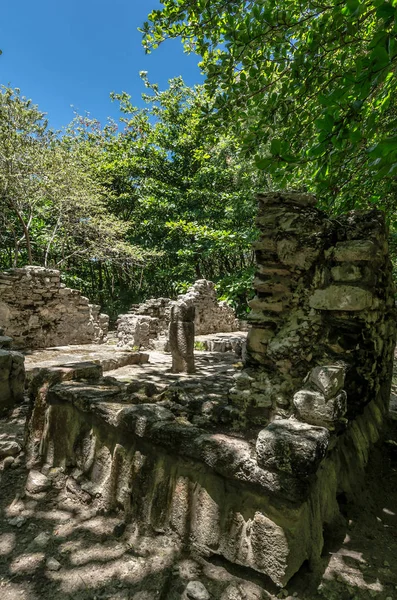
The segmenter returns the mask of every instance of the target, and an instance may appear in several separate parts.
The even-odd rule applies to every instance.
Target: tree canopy
[[[234,125],[242,137],[245,153],[254,155],[257,167],[270,173],[280,186],[294,185],[306,186],[319,192],[331,205],[341,203],[344,208],[371,202],[386,206],[394,197],[397,156],[396,68],[397,62],[397,2],[393,0],[331,0],[325,3],[319,0],[163,0],[163,10],[153,10],[143,28],[145,49],[149,51],[170,37],[181,37],[187,52],[195,52],[202,57],[201,65],[207,76],[206,87],[212,99],[207,108],[221,124]]]
[[[100,302],[114,318],[132,304],[150,296],[174,296],[202,277],[216,281],[220,293],[242,311],[246,309],[253,267],[252,242],[254,238],[255,191],[268,185],[266,173],[257,171],[251,160],[242,158],[240,140],[232,134],[222,134],[210,123],[204,126],[200,117],[208,98],[202,87],[188,88],[180,78],[170,80],[168,89],[161,91],[141,73],[147,91],[143,96],[144,108],[137,108],[126,93],[112,94],[113,101],[118,102],[122,116],[119,124],[110,120],[103,126],[88,115],[78,115],[62,133],[50,130],[42,112],[18,91],[3,87],[0,97],[0,212],[4,226],[0,230],[0,267],[17,266],[29,263],[62,268],[64,281]]]

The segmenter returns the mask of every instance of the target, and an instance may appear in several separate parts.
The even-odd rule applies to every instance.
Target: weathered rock
[[[328,365],[326,366],[316,367],[310,371],[309,380],[327,399],[336,396],[339,391],[343,389],[345,380],[346,369],[346,365]]]
[[[302,387],[302,382],[309,370],[317,365],[327,365],[330,360],[347,364],[345,387],[348,399],[347,418],[355,416],[376,396],[382,397],[382,405],[387,406],[390,372],[397,318],[393,297],[392,269],[387,253],[387,227],[380,211],[352,212],[332,218],[316,208],[311,199],[307,200],[304,193],[273,193],[258,195],[259,208],[257,221],[262,235],[256,245],[257,274],[253,283],[258,295],[249,303],[252,310],[248,318],[251,325],[246,346],[245,369],[256,370],[249,385],[233,388],[230,393],[230,401],[240,413],[240,419],[235,421],[235,428],[264,426],[277,417],[285,418],[291,415],[293,394]],[[341,396],[331,412],[341,414],[343,401]],[[264,371],[268,379],[268,388],[264,390],[260,380]],[[312,392],[319,388],[311,381]]]
[[[0,325],[8,336],[12,336],[14,346],[20,348],[40,348],[71,344],[76,344],[105,341],[107,333],[109,320],[107,315],[100,314],[100,307],[92,304],[76,290],[70,289],[60,283],[60,271],[33,266],[27,267],[0,272]]]
[[[47,559],[46,564],[47,569],[51,571],[57,571],[61,569],[61,564],[58,560],[53,557],[51,557]]]
[[[340,262],[367,261],[372,261],[375,259],[377,252],[377,246],[370,240],[350,240],[345,242],[338,242],[333,252],[334,259]]]
[[[5,349],[9,349],[11,348],[11,344],[13,340],[13,338],[6,336],[0,335],[0,348]]]
[[[270,424],[257,435],[256,449],[258,464],[264,469],[280,470],[298,477],[307,477],[316,472],[320,463],[326,455],[329,439],[329,431],[322,427],[316,427],[293,420],[278,420]]]
[[[119,316],[117,323],[118,346],[124,347],[169,349],[167,343],[169,326],[171,319],[171,312],[172,300],[168,298],[149,299],[143,304],[133,306],[128,314]],[[195,335],[202,335],[216,333],[238,331],[241,327],[233,309],[227,303],[222,301],[218,302],[214,284],[206,280],[197,280],[188,290],[186,294],[178,296],[178,300],[195,308]]]
[[[47,532],[42,532],[36,536],[33,541],[33,544],[41,548],[45,548],[47,546],[51,539],[51,535]]]
[[[34,494],[46,491],[51,485],[51,482],[48,477],[38,471],[31,470],[28,475],[26,486],[27,491]]]
[[[21,450],[21,448],[19,444],[14,440],[0,440],[0,458],[17,455]]]
[[[16,516],[8,520],[8,523],[13,526],[17,527],[19,529],[23,527],[23,526],[26,522],[26,518],[21,515]]]
[[[190,581],[187,585],[185,589],[185,595],[187,599],[192,600],[210,600],[210,595],[204,584],[199,581],[195,580],[196,581]]]
[[[338,421],[346,414],[347,408],[347,396],[345,391],[343,390],[336,396],[332,398],[326,399],[324,395],[320,392],[305,389],[298,392],[294,395],[293,402],[299,418],[307,423],[326,427],[333,428]]]
[[[345,285],[332,285],[327,288],[315,290],[309,301],[310,307],[318,310],[339,311],[362,311],[372,307],[374,300],[373,295],[367,290],[360,287]]]

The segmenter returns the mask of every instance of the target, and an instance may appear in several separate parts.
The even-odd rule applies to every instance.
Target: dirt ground
[[[0,472],[0,599],[5,600],[169,600],[185,599],[255,600],[281,598],[297,598],[301,600],[363,600],[368,599],[397,600],[397,422],[393,422],[383,441],[373,451],[364,488],[355,504],[342,503],[341,508],[345,518],[339,530],[327,532],[327,540],[322,559],[315,572],[308,572],[303,568],[283,590],[277,588],[263,576],[227,563],[218,558],[203,558],[183,555],[177,541],[163,532],[150,532],[145,536],[137,536],[133,523],[125,527],[120,514],[101,514],[94,501],[90,504],[81,503],[71,490],[65,489],[65,474],[56,469],[49,472],[53,486],[46,492],[30,494],[25,490],[27,472],[22,461]]]

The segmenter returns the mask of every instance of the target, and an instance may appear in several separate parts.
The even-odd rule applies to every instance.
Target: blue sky
[[[168,79],[181,74],[188,85],[202,82],[197,56],[184,54],[180,40],[168,41],[150,55],[146,55],[141,45],[141,34],[137,31],[153,8],[160,8],[158,0],[50,0],[3,0],[0,25],[0,47],[4,53],[0,57],[0,83],[17,87],[46,113],[52,127],[58,129],[70,122],[73,117],[72,104],[81,115],[86,111],[103,123],[108,115],[117,117],[117,105],[109,100],[109,93],[125,91],[132,95],[133,104],[140,105],[140,94],[144,89],[138,74],[140,70],[148,71],[150,81],[159,83],[161,88],[167,87]]]

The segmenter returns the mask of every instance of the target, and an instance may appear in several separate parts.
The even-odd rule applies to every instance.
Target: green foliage
[[[80,146],[70,146],[67,139],[60,137],[50,130],[42,112],[16,90],[3,87],[0,91],[0,216],[3,225],[0,235],[2,266],[37,263],[46,266],[60,266],[67,267],[79,260],[94,261],[126,258],[142,260],[142,252],[123,241],[126,225],[107,210],[105,188],[96,181],[86,155]]]
[[[148,52],[170,37],[180,37],[188,52],[195,52],[202,57],[201,66],[207,75],[206,87],[211,99],[206,109],[219,123],[234,126],[236,134],[241,136],[246,153],[254,156],[257,167],[270,173],[279,187],[303,186],[318,192],[329,206],[339,210],[376,202],[378,197],[384,198],[383,208],[394,202],[397,155],[396,67],[397,63],[397,4],[395,0],[332,0],[326,3],[315,0],[234,0],[226,3],[222,0],[164,0],[162,10],[153,11],[142,28],[145,48]]]
[[[256,171],[251,161],[242,159],[239,140],[231,135],[221,135],[211,123],[205,128],[200,118],[208,97],[201,87],[188,88],[180,78],[170,80],[168,89],[161,91],[147,79],[146,73],[140,74],[149,93],[142,95],[146,105],[142,110],[135,107],[126,93],[112,95],[120,104],[123,128],[118,132],[97,129],[95,122],[88,122],[88,128],[74,134],[79,143],[89,140],[89,146],[97,152],[95,166],[98,179],[109,192],[109,208],[125,221],[128,228],[126,239],[135,246],[154,253],[153,258],[143,266],[135,300],[160,295],[172,296],[183,291],[197,279],[202,277],[221,282],[222,293],[228,289],[228,280],[233,285],[241,272],[252,266],[251,242],[254,238],[255,187],[267,187],[266,176]],[[244,294],[231,292],[234,302],[247,302]]]
[[[206,349],[206,344],[205,346],[204,342],[198,341],[196,340],[194,343],[194,349],[198,351],[205,351]]]
[[[142,109],[135,108],[127,94],[112,94],[113,99],[119,102],[122,115],[120,125],[110,121],[103,127],[93,118],[77,115],[62,134],[50,131],[42,113],[16,90],[3,88],[0,96],[0,268],[33,263],[61,269],[63,281],[102,305],[113,320],[133,303],[155,296],[173,296],[184,291],[198,278],[207,278],[218,282],[220,293],[244,314],[248,295],[247,274],[252,272],[253,256],[250,243],[254,240],[255,189],[268,187],[267,176],[253,168],[252,161],[243,159],[239,139],[232,135],[223,135],[210,123],[204,128],[200,117],[208,99],[202,87],[187,88],[180,77],[170,81],[168,89],[161,91],[141,73],[147,92],[143,96],[146,106]]]

